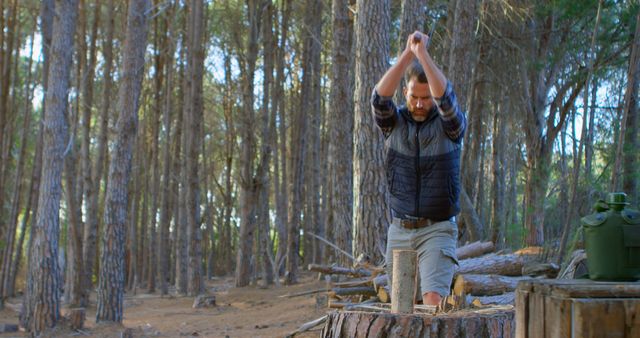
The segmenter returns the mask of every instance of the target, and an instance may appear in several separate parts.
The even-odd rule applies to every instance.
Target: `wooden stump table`
[[[466,309],[448,313],[432,314],[395,314],[388,312],[349,311],[336,311],[329,313],[322,332],[322,337],[328,338],[349,337],[427,337],[496,338],[510,338],[515,336],[514,306],[496,306],[479,309]]]
[[[566,337],[597,338],[615,337],[620,338],[631,338],[640,337],[640,283],[620,282],[597,282],[589,280],[571,280],[544,279],[538,280],[521,281],[516,290],[516,338],[562,338]]]

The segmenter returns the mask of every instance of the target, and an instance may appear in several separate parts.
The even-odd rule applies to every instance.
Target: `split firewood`
[[[511,276],[521,276],[523,267],[525,263],[535,261],[537,257],[536,255],[528,254],[507,254],[503,255],[493,254],[489,254],[481,257],[466,259],[459,261],[459,267],[456,273],[459,274],[489,274]]]
[[[524,280],[531,279],[531,277],[514,277],[498,275],[465,274],[464,274],[461,274],[456,276],[453,289],[453,294],[458,296],[463,294],[467,295],[484,296],[498,295],[506,292],[510,292],[515,290],[519,281]]]
[[[587,256],[585,250],[580,249],[574,251],[569,262],[562,272],[559,275],[558,279],[574,279],[588,273],[586,262]]]
[[[480,307],[492,305],[513,305],[515,302],[515,292],[508,292],[503,294],[491,296],[473,296],[467,295],[467,302],[472,305],[476,307]]]
[[[542,255],[544,251],[544,248],[540,246],[530,246],[518,250],[514,252],[514,254],[521,255]]]
[[[342,296],[362,295],[367,296],[376,296],[376,291],[373,287],[367,286],[361,287],[353,287],[337,288],[333,288],[329,293],[329,297]]]
[[[463,246],[456,249],[456,255],[459,260],[481,256],[494,251],[495,247],[494,243],[490,241],[484,242],[477,241]]]
[[[313,271],[320,272],[326,274],[338,274],[349,275],[355,277],[360,277],[371,276],[371,271],[365,269],[359,268],[350,268],[335,266],[327,266],[315,264],[308,264],[308,270]]]
[[[388,277],[386,274],[382,274],[377,276],[372,280],[374,288],[377,289],[382,286],[384,286],[388,285]]]
[[[378,287],[377,288],[377,295],[381,302],[386,303],[390,303],[391,299],[390,295],[390,291],[388,285],[382,285]]]
[[[558,265],[554,263],[546,263],[530,262],[524,264],[522,271],[522,276],[544,276],[547,278],[556,278],[560,269]]]

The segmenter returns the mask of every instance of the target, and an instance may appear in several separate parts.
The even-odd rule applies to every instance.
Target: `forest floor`
[[[294,297],[278,297],[284,295],[318,289],[324,287],[326,282],[317,280],[317,274],[307,273],[300,275],[300,283],[290,286],[262,288],[255,286],[235,288],[233,277],[217,278],[207,281],[207,291],[216,297],[216,307],[196,309],[192,308],[194,297],[170,296],[161,297],[157,294],[149,294],[140,289],[135,295],[130,292],[125,294],[123,327],[112,325],[95,325],[95,292],[92,296],[92,303],[88,309],[85,327],[80,333],[62,328],[48,334],[47,336],[64,337],[120,337],[124,328],[131,328],[133,337],[284,337],[297,329],[300,325],[323,316],[327,311],[326,305],[317,305],[316,294]],[[0,311],[0,324],[18,324],[18,311],[23,298],[10,298],[4,310]],[[24,331],[0,334],[0,337],[22,337],[28,335]],[[300,334],[295,337],[319,337],[319,330]]]

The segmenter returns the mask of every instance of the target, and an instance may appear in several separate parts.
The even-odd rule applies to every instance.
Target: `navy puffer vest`
[[[387,178],[390,190],[390,200],[392,209],[397,217],[404,217],[408,216],[429,218],[436,221],[446,220],[459,213],[460,171],[460,160],[461,144],[450,139],[445,133],[436,108],[432,110],[427,121],[419,123],[412,119],[406,107],[402,107],[398,112],[398,119],[393,129],[386,139],[387,158],[386,160]]]

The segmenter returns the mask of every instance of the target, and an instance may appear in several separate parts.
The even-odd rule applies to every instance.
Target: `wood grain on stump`
[[[514,321],[515,311],[511,305],[478,310],[465,310],[449,313],[433,315],[405,314],[395,314],[384,312],[336,311],[328,314],[327,320],[322,331],[322,337],[328,338],[353,337],[428,337],[495,338],[501,337],[508,338],[515,337],[515,325]]]

